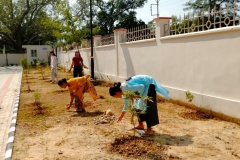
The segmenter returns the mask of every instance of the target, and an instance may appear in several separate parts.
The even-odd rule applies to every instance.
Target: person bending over
[[[120,82],[116,83],[114,83],[114,85],[109,88],[109,94],[114,97],[117,98],[123,98],[124,100],[124,104],[122,112],[119,117],[117,121],[118,122],[120,122],[125,114],[125,113],[129,106],[130,100],[130,99],[123,95],[125,91],[129,91],[136,94],[142,96],[140,97],[135,97],[133,103],[134,101],[134,106],[138,114],[139,120],[139,124],[133,129],[137,129],[144,130],[144,127],[143,122],[145,121],[147,125],[147,130],[145,134],[146,135],[150,135],[154,132],[152,132],[152,127],[158,124],[159,124],[158,112],[157,107],[156,96],[156,92],[157,92],[163,95],[168,100],[170,99],[169,95],[169,91],[158,83],[151,77],[147,75],[137,75],[132,77],[121,83]],[[144,101],[144,100],[147,96],[152,98],[150,99],[152,100]],[[146,112],[144,114],[140,114],[141,110]]]
[[[76,77],[78,78],[72,78],[68,80],[67,81],[64,77],[63,79],[58,81],[58,85],[62,88],[64,88],[68,87],[70,94],[70,104],[65,108],[69,110],[73,102],[73,99],[75,99],[75,103],[76,111],[78,112],[85,111],[85,108],[83,104],[83,100],[84,96],[83,96],[86,91],[88,91],[90,95],[93,99],[94,101],[100,97],[97,93],[95,88],[93,84],[91,83],[90,79],[90,75],[86,75],[88,76]]]

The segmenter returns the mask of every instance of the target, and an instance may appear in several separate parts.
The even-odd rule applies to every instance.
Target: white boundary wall
[[[120,29],[114,31],[115,37],[115,44],[107,46],[95,46],[94,51],[95,77],[102,79],[116,81],[122,81],[130,76],[141,74],[146,74],[151,76],[164,86],[170,90],[170,95],[172,99],[186,101],[185,93],[188,89],[195,97],[195,100],[198,106],[236,118],[240,118],[240,53],[239,49],[240,39],[240,26],[229,27],[194,33],[164,37],[163,27],[168,21],[160,18],[156,20],[156,39],[145,40],[133,42],[119,43],[126,34],[126,30]],[[59,62],[61,66],[66,66],[66,61],[70,62],[67,67],[69,69],[71,63],[71,59],[74,55],[74,51],[58,53]],[[90,48],[80,50],[85,64],[90,67]],[[94,44],[98,44],[99,36],[94,37]],[[85,72],[90,74],[90,70],[85,70]]]
[[[6,55],[4,50],[2,55],[1,53],[0,56],[0,66],[5,66],[7,65],[6,60],[6,56],[7,54],[8,64],[8,65],[15,64],[13,65],[20,64],[21,59],[26,57],[28,61],[29,64],[33,63],[33,61],[34,59],[39,60],[42,62],[48,62],[49,53],[53,50],[51,45],[23,45],[23,48],[26,48],[27,52],[28,53],[22,54],[23,53],[17,54],[9,54],[8,52]],[[31,57],[31,50],[36,50],[37,52],[37,57]]]
[[[20,63],[20,59],[23,58],[27,56],[27,54],[7,54],[8,64],[9,65],[13,64],[14,65],[19,65]],[[6,58],[6,54],[0,54],[0,66],[4,66],[2,65],[6,66],[7,65]]]

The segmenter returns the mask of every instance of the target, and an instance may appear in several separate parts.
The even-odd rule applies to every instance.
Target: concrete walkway
[[[9,66],[5,67],[0,67],[0,160],[6,159],[11,159],[12,152],[12,148],[14,139],[15,128],[17,115],[18,105],[19,101],[20,89],[22,74],[22,68],[19,66]]]

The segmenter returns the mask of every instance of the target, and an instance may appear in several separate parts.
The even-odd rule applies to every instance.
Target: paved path
[[[6,67],[0,67],[0,160],[7,159],[11,157],[12,151],[12,147],[14,138],[15,126],[16,122],[18,105],[19,99],[22,70],[20,66],[10,66]],[[6,157],[7,154],[7,158]]]

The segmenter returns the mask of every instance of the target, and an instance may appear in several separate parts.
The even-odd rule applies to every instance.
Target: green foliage
[[[24,69],[28,69],[29,65],[27,59],[28,58],[23,58],[20,60],[20,64],[23,68]]]
[[[70,44],[74,42],[76,43],[76,46],[80,46],[81,42],[83,38],[86,34],[84,30],[80,28],[86,24],[86,19],[90,18],[89,17],[89,2],[91,1],[81,0],[77,0],[73,3],[68,3],[70,2],[66,0],[62,0],[61,2],[56,5],[53,16],[55,18],[47,20],[45,23],[46,26],[50,27],[53,25],[55,26],[52,28],[53,34],[56,38],[57,40],[55,43],[56,46],[60,46],[58,45],[64,46]]]
[[[38,104],[40,103],[41,94],[37,92],[36,91],[33,95],[34,99],[35,99],[35,103]]]
[[[136,17],[136,13],[134,10],[143,6],[148,1],[146,0],[139,0],[135,1],[131,0],[113,0],[109,1],[101,0],[96,0],[96,1],[95,5],[100,9],[97,13],[97,23],[100,28],[100,34],[102,35],[106,35],[112,33],[113,30],[117,27],[128,28],[132,28],[137,26],[135,25],[140,25],[144,23],[140,20],[138,21]]]
[[[172,15],[172,23],[170,27],[171,33],[170,31],[170,35],[181,34],[193,32],[197,30],[200,31],[217,28],[224,27],[226,27],[225,21],[225,17],[227,17],[231,20],[227,26],[233,26],[235,21],[235,24],[239,24],[239,20],[235,18],[240,16],[238,14],[239,8],[236,12],[230,9],[234,8],[234,3],[235,1],[237,6],[240,1],[240,0],[189,0],[189,1],[185,3],[185,6],[184,11],[193,11],[193,13],[185,15],[184,16],[183,18]],[[214,23],[215,25],[210,25],[207,27],[206,23],[209,21],[213,24]],[[227,7],[229,7],[228,11],[226,12],[221,10],[221,9],[226,11]],[[207,23],[210,24],[209,22]],[[198,26],[200,27],[195,27]]]
[[[60,0],[38,0],[30,1],[22,0],[12,1],[0,0],[0,22],[1,26],[0,27],[0,44],[4,43],[6,47],[6,50],[9,50],[13,52],[20,53],[25,52],[21,45],[39,44],[39,42],[46,38],[48,38],[53,34],[49,34],[48,30],[44,30],[43,25],[41,25],[42,19],[46,18],[46,14],[50,8],[50,4],[53,4]]]
[[[24,69],[23,72],[26,76],[28,75],[29,71],[26,69]]]
[[[237,3],[240,2],[240,0],[197,0],[193,1],[194,0],[190,0],[185,3],[185,8],[182,10],[187,11],[191,11],[189,10],[197,11],[197,12],[201,10],[202,11],[209,11],[207,10],[213,11],[214,6],[216,6],[216,8],[217,12],[220,8],[220,5],[223,9],[227,6],[225,5],[228,1],[229,3],[230,8],[232,8],[234,4],[234,1]]]
[[[195,97],[192,95],[190,91],[187,91],[185,92],[186,98],[189,102],[192,102],[193,101]]]

